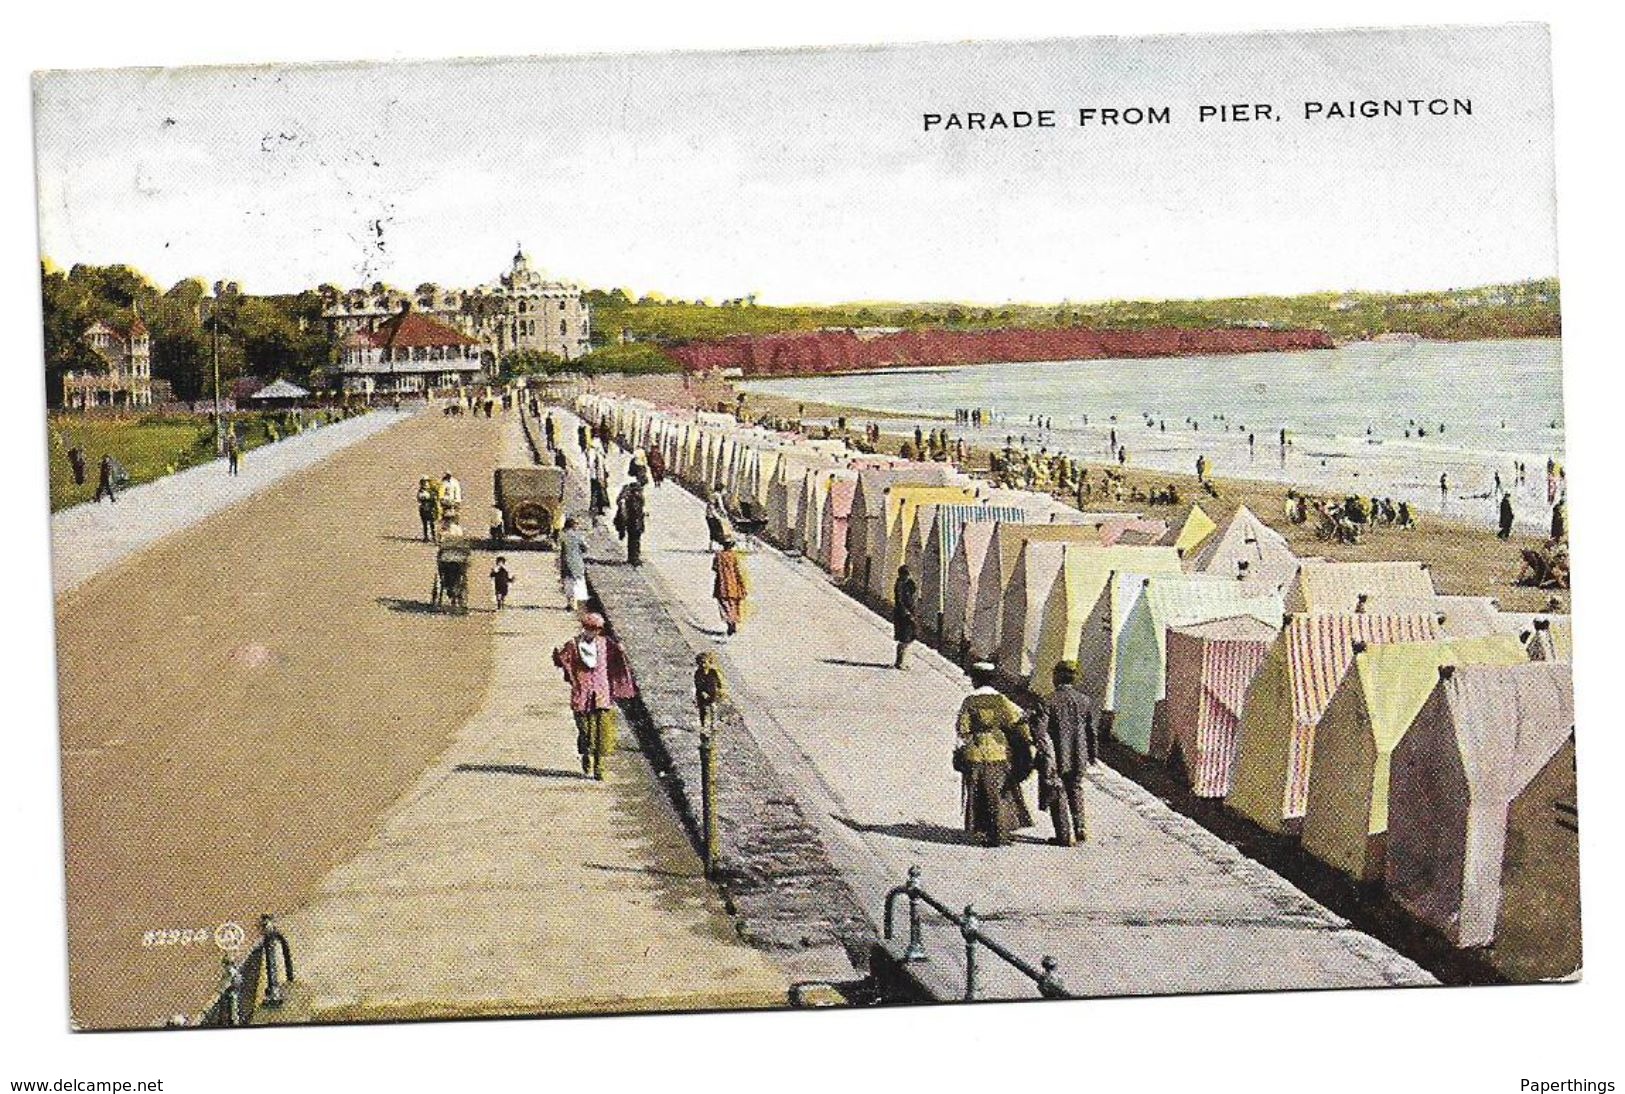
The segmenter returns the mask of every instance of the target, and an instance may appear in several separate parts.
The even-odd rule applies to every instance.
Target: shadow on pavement
[[[867,824],[845,817],[833,814],[832,818],[850,829],[859,833],[876,834],[917,841],[953,845],[980,846],[970,834],[959,828],[924,822],[909,822],[889,824]]]
[[[838,658],[823,658],[821,663],[847,667],[895,670],[896,666],[893,662],[867,661],[861,661]]]
[[[533,767],[525,765],[505,764],[462,763],[455,766],[453,770],[460,773],[478,773],[503,774],[542,778],[550,778],[580,780],[587,779],[585,775],[577,771]]]

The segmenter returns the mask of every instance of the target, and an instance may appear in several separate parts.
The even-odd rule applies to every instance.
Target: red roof
[[[445,346],[477,346],[477,341],[451,326],[417,312],[402,312],[365,334],[369,341],[378,348],[407,348]]]

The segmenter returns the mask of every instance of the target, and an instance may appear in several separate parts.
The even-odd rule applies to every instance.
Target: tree
[[[562,358],[555,354],[528,348],[522,348],[511,351],[502,357],[500,365],[502,378],[508,378],[533,375],[544,375],[557,371],[564,362]]]

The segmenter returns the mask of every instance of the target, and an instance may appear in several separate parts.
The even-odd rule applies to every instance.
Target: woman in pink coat
[[[570,686],[570,703],[577,729],[577,747],[584,775],[602,781],[605,775],[604,760],[615,752],[617,744],[616,701],[635,697],[636,685],[619,641],[605,634],[605,622],[601,614],[589,612],[582,616],[580,634],[553,652],[553,662],[561,669],[565,682]]]

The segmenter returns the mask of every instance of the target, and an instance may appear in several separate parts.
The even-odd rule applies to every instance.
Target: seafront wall
[[[1069,329],[1009,329],[972,331],[912,330],[865,336],[852,331],[817,331],[741,337],[676,346],[665,351],[688,371],[738,368],[747,376],[832,373],[895,367],[1248,353],[1334,348],[1332,338],[1322,331],[1237,328],[1193,329],[1100,330]]]

